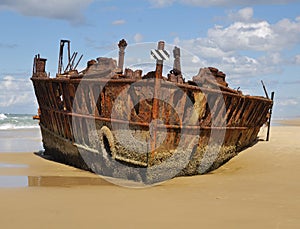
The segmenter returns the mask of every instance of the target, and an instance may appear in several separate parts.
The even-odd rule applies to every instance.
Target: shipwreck
[[[125,39],[119,42],[119,57],[118,62],[112,58],[102,57],[88,61],[86,68],[81,71],[76,69],[81,57],[76,61],[77,52],[70,54],[70,40],[61,40],[60,45],[58,71],[55,77],[50,77],[46,70],[46,60],[38,55],[34,57],[33,73],[31,77],[39,107],[39,112],[38,116],[45,153],[58,161],[105,176],[132,180],[149,184],[159,182],[177,176],[202,174],[217,168],[236,155],[242,150],[256,142],[259,130],[265,123],[269,123],[273,104],[272,98],[259,96],[243,95],[242,91],[231,89],[228,85],[225,74],[214,67],[201,68],[191,80],[185,80],[181,68],[180,49],[175,47],[173,51],[174,65],[170,72],[164,77],[163,72],[163,62],[171,56],[164,48],[164,42],[158,42],[157,48],[152,50],[145,50],[156,59],[156,68],[149,72],[143,73],[142,69],[134,70],[124,67],[125,50],[127,45]],[[67,66],[63,68],[63,60],[65,45],[67,45]]]

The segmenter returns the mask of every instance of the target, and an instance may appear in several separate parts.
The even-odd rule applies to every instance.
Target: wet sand
[[[116,186],[90,173],[44,159],[32,153],[0,153],[0,177],[15,179],[15,187],[1,184],[0,178],[0,228],[252,228],[300,228],[300,222],[300,140],[300,126],[276,126],[271,129],[270,142],[261,141],[242,152],[236,157],[217,170],[206,175],[176,178],[151,188],[133,189]]]

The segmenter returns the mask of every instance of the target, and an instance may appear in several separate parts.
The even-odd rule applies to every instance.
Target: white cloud
[[[11,76],[6,76],[1,79],[0,80],[0,108],[7,108],[12,107],[18,105],[34,104],[35,99],[34,101],[32,86],[30,81],[29,80],[17,79],[15,77]]]
[[[111,23],[114,25],[122,25],[126,23],[126,21],[124,20],[116,20]]]
[[[233,23],[227,27],[223,27],[218,25],[208,30],[208,38],[218,44],[222,49],[237,50],[246,50],[265,51],[284,50],[300,43],[300,21],[299,17],[295,18],[294,20],[285,18],[273,24],[263,20],[259,21],[253,18],[253,8],[247,7],[235,12],[229,12],[228,17]]]
[[[243,49],[260,51],[273,50],[274,44],[273,46],[274,41],[273,40],[276,35],[272,29],[269,23],[265,21],[254,23],[236,22],[225,28],[219,26],[208,30],[208,38],[217,44],[221,49],[226,50],[239,50]]]
[[[239,10],[240,11],[229,13],[228,17],[233,21],[250,21],[253,17],[253,8],[249,7],[244,8]]]
[[[241,78],[271,74],[280,74],[284,65],[289,64],[300,64],[300,55],[296,55],[293,60],[283,54],[286,50],[297,46],[300,42],[300,17],[295,19],[282,19],[276,23],[272,24],[267,21],[259,21],[253,18],[254,13],[252,8],[244,8],[234,13],[230,12],[227,18],[237,20],[226,26],[217,25],[212,28],[208,29],[207,36],[186,40],[181,40],[179,36],[174,39],[175,44],[185,49],[190,50],[207,64],[211,66],[215,66],[226,72],[233,78]]]
[[[142,42],[143,38],[143,35],[139,33],[136,33],[134,36],[134,41],[137,43]]]
[[[10,10],[15,11],[21,14],[26,16],[30,16],[50,18],[66,20],[71,22],[75,24],[84,22],[83,11],[95,0],[45,0],[41,1],[33,0],[26,0],[26,4],[23,0],[5,0],[0,2],[0,10]]]
[[[300,21],[299,17],[294,20],[290,19],[283,19],[273,24],[266,21],[259,21],[253,18],[253,12],[251,8],[245,8],[234,14],[229,14],[229,19],[238,20],[225,27],[218,25],[208,30],[208,36],[180,42],[184,46],[189,43],[193,43],[193,45],[188,45],[189,49],[196,51],[196,54],[206,59],[210,65],[217,66],[229,74],[231,79],[260,76],[270,74],[281,74],[283,66],[287,64],[300,64],[300,55],[296,55],[293,60],[285,59],[283,52],[299,45],[300,41]]]
[[[203,7],[216,6],[243,6],[256,5],[277,4],[283,4],[292,3],[296,1],[294,0],[246,0],[242,1],[238,0],[215,0],[211,1],[203,0],[149,0],[150,3],[155,7],[164,7],[169,6],[175,3],[175,2],[178,3],[188,5]]]

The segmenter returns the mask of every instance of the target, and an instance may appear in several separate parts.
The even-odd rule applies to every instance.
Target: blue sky
[[[58,45],[60,39],[71,39],[72,50],[84,55],[82,66],[88,60],[105,54],[115,49],[117,43],[121,38],[125,38],[129,44],[145,42],[155,42],[162,40],[169,44],[174,44],[192,52],[199,57],[199,67],[214,66],[227,73],[227,80],[232,88],[240,88],[245,94],[264,95],[261,85],[260,80],[264,81],[269,92],[275,91],[275,97],[274,118],[300,117],[300,1],[290,0],[247,0],[243,1],[231,0],[216,0],[212,1],[196,0],[147,0],[143,1],[99,0],[44,0],[39,2],[35,0],[0,0],[0,27],[1,31],[0,42],[0,113],[36,113],[37,106],[30,80],[33,57],[38,53],[48,59],[47,70],[54,76],[56,72],[58,59]]]

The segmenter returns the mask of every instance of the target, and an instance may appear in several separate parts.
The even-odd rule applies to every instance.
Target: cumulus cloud
[[[233,12],[229,13],[228,17],[233,21],[250,21],[253,17],[253,8],[249,7],[247,7],[242,9],[241,9],[237,12]]]
[[[216,0],[212,1],[202,0],[149,0],[150,3],[155,7],[164,7],[169,6],[175,3],[178,3],[188,5],[203,7],[218,6],[243,6],[254,5],[273,4],[283,4],[292,3],[296,1],[294,0],[246,0],[242,1],[238,0]]]
[[[229,14],[229,18],[235,18],[237,21],[226,27],[220,26],[216,26],[208,30],[208,39],[214,43],[223,50],[227,51],[242,50],[265,51],[279,51],[294,46],[300,42],[300,21],[298,17],[294,20],[288,19],[283,19],[274,24],[271,24],[266,21],[257,21],[251,20],[253,15],[253,8],[243,8],[235,14]]]
[[[300,64],[300,55],[296,55],[294,58],[286,59],[283,54],[284,50],[290,49],[296,46],[300,43],[300,18],[290,19],[283,19],[273,24],[263,20],[257,20],[253,18],[253,9],[248,7],[240,10],[234,13],[230,11],[228,18],[237,20],[226,26],[217,25],[212,28],[208,29],[207,36],[186,40],[182,40],[178,37],[174,38],[174,43],[179,46],[188,50],[192,50],[194,54],[205,60],[209,64],[220,68],[225,71],[233,77],[240,77],[273,74],[279,74],[282,70],[281,66],[288,64]]]
[[[84,19],[83,12],[94,0],[62,0],[64,1],[58,0],[44,0],[41,2],[34,0],[27,0],[26,3],[22,0],[5,0],[0,2],[0,10],[9,10],[14,11],[26,16],[44,17],[47,18],[58,19],[70,21],[72,23],[83,23]]]
[[[224,50],[243,50],[248,49],[259,51],[273,50],[274,47],[277,48],[274,43],[275,43],[276,35],[274,31],[269,23],[265,21],[260,22],[254,23],[236,22],[225,28],[218,26],[214,27],[216,28],[209,29],[208,34],[208,38],[212,40],[217,43],[220,48]]]
[[[18,105],[35,104],[34,100],[31,82],[28,80],[18,79],[12,76],[6,76],[1,79],[0,77],[0,108],[6,108],[12,107]]]

